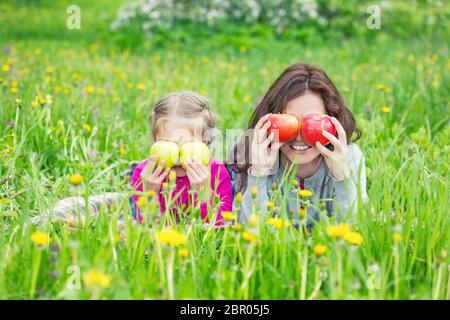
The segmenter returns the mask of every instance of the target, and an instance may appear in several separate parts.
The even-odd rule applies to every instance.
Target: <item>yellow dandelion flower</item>
[[[145,90],[146,87],[144,83],[140,83],[138,84],[137,85],[137,89],[142,91]]]
[[[351,232],[347,232],[344,236],[344,240],[345,240],[350,244],[355,245],[359,245],[363,242],[363,238],[361,234],[357,232],[355,232],[349,231]]]
[[[289,226],[289,222],[280,218],[276,217],[274,218],[272,218],[268,219],[267,224],[271,225],[275,228],[277,229],[281,229],[283,227],[287,227]]]
[[[70,94],[70,89],[68,88],[64,88],[63,91],[63,93],[67,95]]]
[[[293,180],[292,178],[291,185],[294,187],[298,187],[299,185],[299,184],[298,180],[294,178]]]
[[[124,156],[126,152],[124,147],[122,145],[119,149],[119,154],[122,156]]]
[[[95,93],[95,89],[94,86],[90,85],[89,84],[86,88],[86,92],[89,94],[91,94]]]
[[[268,209],[273,209],[275,205],[273,201],[268,201],[267,206]]]
[[[395,242],[399,242],[403,240],[403,238],[401,234],[399,233],[394,233],[393,237],[393,241]]]
[[[241,53],[243,53],[247,52],[247,47],[245,46],[240,46],[239,50],[240,50]]]
[[[240,231],[242,229],[242,225],[238,223],[237,222],[234,226],[233,224],[233,230],[238,231]]]
[[[131,83],[127,83],[127,88],[129,89],[131,89],[135,86]]]
[[[70,184],[71,183],[73,185],[79,185],[81,184],[83,180],[83,176],[79,174],[74,174],[69,177]]]
[[[16,104],[18,105],[22,104],[22,99],[18,98],[16,99],[15,100]]]
[[[225,221],[229,221],[234,220],[236,216],[232,213],[234,212],[228,211],[222,211],[221,213],[223,218]]]
[[[50,66],[48,66],[46,70],[47,73],[53,73],[54,72],[54,68]]]
[[[206,96],[207,95],[207,91],[204,89],[200,89],[199,92],[200,95]]]
[[[384,106],[381,108],[381,112],[386,113],[390,113],[391,111],[391,110],[388,106]]]
[[[244,103],[248,103],[251,99],[251,97],[247,95],[243,97],[243,101]]]
[[[172,169],[169,173],[169,180],[170,182],[174,182],[176,180],[177,176],[176,172],[173,170]]]
[[[147,196],[150,198],[152,198],[156,193],[152,190],[151,190],[147,192]]]
[[[239,192],[235,195],[235,199],[237,203],[240,203],[242,200],[243,195],[241,194],[243,193]]]
[[[139,206],[137,207],[141,207],[141,208],[145,206],[147,203],[147,199],[144,197],[141,196],[137,199],[139,200],[135,203]]]
[[[350,226],[346,224],[342,223],[338,225],[331,225],[326,228],[326,230],[327,234],[333,237],[337,238],[341,238],[345,236],[349,231],[350,233]]]
[[[251,227],[255,226],[259,221],[259,218],[257,214],[253,213],[249,216],[248,222]]]
[[[31,106],[35,109],[36,109],[40,106],[39,105],[34,99],[32,102],[31,100]]]
[[[189,253],[188,249],[184,248],[185,249],[180,249],[179,253],[180,257],[185,258],[187,258],[189,254]]]
[[[92,128],[89,124],[85,123],[86,124],[82,124],[84,125],[82,126],[84,130],[88,131],[86,132],[91,132],[92,130]]]
[[[44,246],[49,244],[50,243],[50,239],[49,234],[40,230],[36,230],[31,236],[31,240],[37,245],[40,246]]]
[[[250,189],[252,197],[255,198],[257,196],[258,192],[258,190],[256,186],[252,186],[254,187],[251,187],[251,191]]]
[[[381,91],[385,90],[386,88],[386,86],[382,83],[380,83],[376,85],[376,88]]]
[[[91,270],[83,274],[83,278],[84,282],[87,287],[99,286],[103,288],[108,288],[111,284],[112,280],[112,276],[101,272],[96,270]]]
[[[246,231],[245,230],[242,234],[243,239],[248,242],[252,243],[256,243],[257,241],[257,236],[253,233]]]
[[[156,238],[160,243],[171,246],[173,247],[182,245],[186,243],[186,238],[184,235],[177,231],[172,229],[166,229],[156,233]]]
[[[18,92],[18,88],[16,87],[12,87],[10,90],[11,93],[16,94]]]
[[[162,185],[163,189],[167,189],[169,187],[169,183],[167,182],[163,182]]]
[[[2,67],[2,71],[6,73],[10,71],[10,66],[8,64],[4,64]]]
[[[314,246],[313,251],[315,255],[316,256],[318,257],[324,255],[326,253],[327,249],[328,248],[324,245],[322,244],[318,244]]]
[[[309,190],[304,189],[300,189],[302,190],[299,190],[298,194],[303,198],[308,198],[312,196],[313,194],[313,192]]]
[[[54,92],[57,93],[63,92],[62,91],[62,87],[60,85],[56,85],[54,88]]]

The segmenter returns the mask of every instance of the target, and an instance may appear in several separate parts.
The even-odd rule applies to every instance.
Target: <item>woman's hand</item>
[[[209,166],[205,166],[196,159],[192,159],[194,160],[186,163],[186,173],[190,182],[191,187],[197,192],[209,188],[209,181],[210,171]]]
[[[272,143],[274,138],[274,134],[273,132],[267,137],[267,131],[271,125],[270,121],[267,121],[271,114],[267,114],[259,120],[254,129],[252,142],[251,145],[251,174],[258,177],[267,175],[274,164],[277,158],[279,149],[285,143],[276,142]]]
[[[164,179],[166,178],[170,171],[170,167],[163,171],[164,163],[165,163],[163,159],[160,164],[156,166],[158,160],[158,156],[150,156],[149,160],[144,168],[140,174],[143,185],[144,192],[151,191],[158,193],[160,190],[161,185]]]
[[[347,154],[348,150],[346,133],[344,129],[340,123],[335,117],[331,117],[332,122],[336,128],[338,134],[338,138],[328,132],[324,130],[322,131],[322,135],[328,139],[334,147],[334,152],[328,149],[319,142],[316,143],[316,146],[324,158],[328,167],[332,173],[333,177],[338,181],[342,181],[343,180],[351,175],[351,170],[349,166],[349,160]]]

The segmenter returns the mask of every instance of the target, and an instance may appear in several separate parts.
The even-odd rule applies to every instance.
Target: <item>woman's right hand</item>
[[[170,171],[170,167],[163,171],[165,161],[163,159],[157,167],[158,157],[156,156],[150,156],[149,160],[144,168],[140,174],[143,185],[144,192],[151,191],[158,193],[160,190],[161,185],[164,179],[166,178]]]
[[[254,129],[251,147],[251,174],[258,177],[268,175],[277,158],[280,147],[284,144],[277,141],[273,142],[275,134],[272,132],[268,137],[267,132],[272,123],[268,119],[271,114],[267,114],[259,120]]]

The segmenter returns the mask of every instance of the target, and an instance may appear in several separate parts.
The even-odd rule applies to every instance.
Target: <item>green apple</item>
[[[200,141],[193,141],[191,142],[187,142],[182,145],[180,149],[180,162],[184,169],[186,169],[186,163],[193,160],[193,159],[197,159],[201,163],[208,167],[210,159],[210,151],[207,145]]]
[[[150,156],[158,156],[158,165],[163,160],[165,161],[164,168],[165,169],[172,167],[178,163],[179,157],[179,149],[177,144],[173,142],[169,141],[156,141],[152,146],[150,152]]]

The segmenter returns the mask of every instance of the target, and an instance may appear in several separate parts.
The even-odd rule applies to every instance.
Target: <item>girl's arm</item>
[[[338,220],[345,220],[349,213],[351,218],[354,220],[358,210],[358,189],[360,193],[361,199],[365,202],[369,201],[366,190],[366,177],[365,160],[361,150],[356,144],[350,144],[348,147],[349,167],[350,165],[351,175],[347,178],[341,181],[334,181],[335,189],[335,194],[338,216]]]

